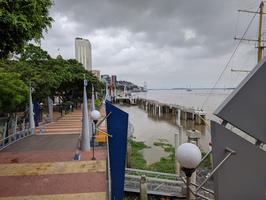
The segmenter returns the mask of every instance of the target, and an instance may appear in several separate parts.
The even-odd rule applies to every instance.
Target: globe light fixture
[[[177,148],[177,152],[176,157],[182,168],[181,168],[184,172],[186,175],[187,181],[187,200],[190,200],[190,192],[189,190],[190,178],[192,174],[201,161],[202,158],[200,149],[195,144],[189,143],[184,143]]]
[[[98,110],[94,110],[91,112],[91,116],[93,120],[94,121],[98,121],[100,119],[101,115],[99,111]]]
[[[94,124],[93,125],[93,134],[92,138],[93,148],[93,153],[92,160],[96,160],[95,156],[94,155],[95,142],[96,134],[96,125],[101,116],[100,112],[98,110],[94,110],[92,111],[91,112],[91,116]]]
[[[177,159],[182,167],[190,169],[195,169],[200,162],[201,160],[201,152],[199,148],[194,144],[190,143],[185,143],[181,145],[180,145],[177,150]]]

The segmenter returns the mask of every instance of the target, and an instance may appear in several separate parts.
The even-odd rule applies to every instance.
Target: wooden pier
[[[116,97],[115,99],[115,103],[120,103],[124,104],[137,105],[149,113],[160,117],[160,116],[165,114],[172,115],[177,117],[177,120],[185,120],[183,121],[191,120],[195,122],[195,124],[200,125],[205,125],[206,117],[206,112],[194,108],[190,108],[183,106],[175,104],[172,104],[162,103],[158,101],[135,97]]]

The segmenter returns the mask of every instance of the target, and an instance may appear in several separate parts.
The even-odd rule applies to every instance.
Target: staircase
[[[82,125],[82,114],[81,110],[76,110],[73,112],[71,112],[66,115],[58,120],[54,122],[48,124],[42,125],[37,128],[36,129],[36,134],[48,134],[46,135],[53,134],[79,134],[81,133]]]

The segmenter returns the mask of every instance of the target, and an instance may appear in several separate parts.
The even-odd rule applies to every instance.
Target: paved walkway
[[[36,129],[36,134],[77,134],[81,133],[82,125],[82,114],[80,110],[75,110],[75,111],[68,114],[61,118],[55,122],[50,123],[45,125],[43,125]]]
[[[67,115],[56,122],[46,125],[46,132],[39,135],[36,129],[37,134],[24,139],[8,147],[0,152],[0,200],[8,199],[13,200],[25,200],[29,199],[36,200],[42,199],[47,200],[49,199],[60,200],[64,199],[69,200],[74,200],[86,199],[97,200],[106,199],[106,149],[95,149],[96,162],[91,160],[92,155],[91,151],[81,153],[81,161],[74,161],[73,157],[77,150],[77,146],[81,128],[81,111],[76,111]]]

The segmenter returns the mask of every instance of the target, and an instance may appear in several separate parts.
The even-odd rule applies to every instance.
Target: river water
[[[129,121],[134,128],[132,129],[133,135],[138,141],[143,141],[152,148],[144,149],[142,153],[148,164],[156,162],[160,160],[160,158],[169,155],[160,147],[154,146],[153,143],[162,139],[167,140],[170,144],[174,145],[174,137],[178,130],[175,117],[167,115],[163,115],[160,117],[151,115],[137,106],[117,105],[117,106],[129,114]],[[136,93],[132,95],[165,103],[175,104],[188,107],[201,108],[207,113],[207,117],[210,119],[214,118],[212,114],[213,112],[233,90],[213,90],[212,92],[205,90],[194,90],[190,91],[182,90],[150,90],[144,93]],[[210,131],[208,126],[196,125],[191,121],[180,121],[184,128],[184,131],[181,138],[182,143],[187,141],[187,130],[195,129],[201,132],[200,136],[199,145],[201,150],[206,152],[209,148],[210,136]]]

